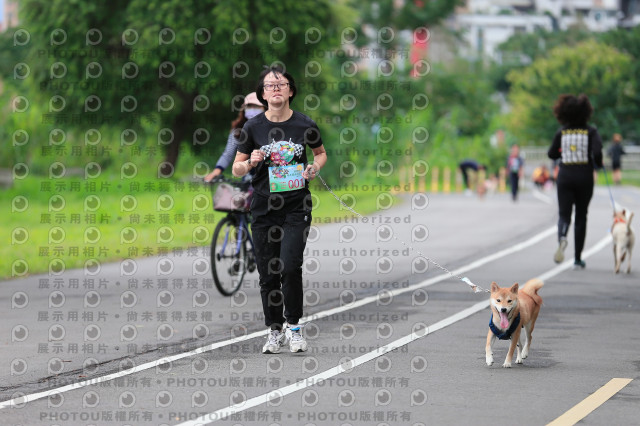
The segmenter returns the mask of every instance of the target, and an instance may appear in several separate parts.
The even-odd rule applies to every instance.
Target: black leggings
[[[558,177],[557,188],[558,203],[559,207],[558,238],[566,238],[571,221],[573,206],[575,205],[574,241],[575,247],[575,261],[580,261],[586,235],[588,207],[593,194],[594,181],[593,178],[593,173],[590,169],[589,171],[580,173],[560,173]]]
[[[517,198],[519,187],[519,176],[518,172],[510,172],[510,183],[512,198],[515,201]]]
[[[257,259],[257,266],[260,277],[259,284],[266,326],[274,326],[280,328],[285,320],[292,324],[297,324],[303,313],[303,304],[302,271],[303,257],[311,221],[311,213],[303,210],[297,210],[282,214],[271,214],[255,217],[252,226],[252,231]]]

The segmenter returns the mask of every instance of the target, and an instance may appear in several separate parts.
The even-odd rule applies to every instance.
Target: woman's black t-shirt
[[[319,129],[313,120],[301,113],[294,111],[292,115],[288,120],[281,122],[272,122],[262,113],[246,122],[238,139],[238,152],[250,155],[253,150],[268,146],[269,154],[265,159],[256,166],[252,184],[254,188],[254,195],[251,208],[254,215],[265,214],[270,211],[288,211],[300,208],[311,211],[310,194],[307,180],[295,185],[295,189],[281,192],[274,192],[274,184],[270,180],[269,168],[273,173],[278,174],[278,169],[284,166],[290,166],[299,165],[303,171],[307,164],[306,146],[317,148],[323,144]]]

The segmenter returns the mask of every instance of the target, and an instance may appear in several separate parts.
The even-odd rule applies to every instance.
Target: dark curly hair
[[[593,112],[593,108],[588,98],[584,93],[577,96],[569,94],[561,94],[558,98],[553,108],[554,115],[560,124],[568,126],[585,127]]]
[[[289,102],[292,102],[297,93],[297,89],[293,77],[282,66],[278,65],[273,65],[269,67],[265,66],[263,70],[258,79],[258,84],[255,91],[258,99],[268,110],[268,104],[266,100],[262,96],[264,88],[264,79],[268,74],[272,73],[278,78],[280,74],[287,79],[289,84],[290,93]]]

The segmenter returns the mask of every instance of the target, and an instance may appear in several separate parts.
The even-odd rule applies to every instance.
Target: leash
[[[416,251],[416,253],[438,268],[447,273],[452,277],[456,278],[466,284],[469,285],[474,293],[483,292],[490,292],[490,290],[481,287],[472,282],[468,277],[462,277],[455,274],[418,250],[416,250],[411,246],[400,240],[394,236],[393,239],[399,242],[411,251]],[[351,212],[363,220],[364,216],[346,204],[337,196],[318,172],[316,172],[316,176],[319,177],[322,183],[325,187],[339,203]],[[261,151],[268,157],[270,156],[274,148],[275,140],[271,140],[273,142],[260,148]],[[304,151],[304,146],[293,143],[289,141],[296,155],[300,155]],[[371,225],[375,227],[375,224],[371,223]]]
[[[472,282],[468,277],[462,277],[455,274],[418,250],[415,249],[411,246],[400,240],[394,236],[393,239],[412,251],[414,251],[419,255],[438,268],[447,273],[452,277],[457,279],[470,286],[472,291],[475,293],[484,292],[490,292],[490,290],[481,287]],[[364,220],[364,216],[343,202],[333,191],[319,173],[315,173],[325,187],[341,205],[360,218]],[[375,227],[375,224],[371,223],[371,225]]]
[[[602,169],[604,174],[605,180],[606,185],[609,193],[610,199],[610,200],[614,214],[615,214],[616,210],[615,203],[612,192],[609,182],[605,166],[603,162]],[[590,155],[592,163],[595,171],[596,164],[595,159],[595,155],[593,151],[591,151]]]
[[[606,167],[603,165],[602,169],[604,174],[606,185],[607,186],[610,198],[610,201],[612,205],[612,208],[615,214],[616,209],[615,204],[615,203],[611,189],[608,179],[607,173],[606,171]]]

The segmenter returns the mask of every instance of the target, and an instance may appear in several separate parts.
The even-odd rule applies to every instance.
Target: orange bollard
[[[462,192],[462,175],[460,169],[456,169],[455,178],[455,192],[458,193]]]
[[[439,168],[434,166],[431,170],[431,192],[436,193],[437,193],[439,189],[439,184],[438,186],[439,180]]]
[[[409,190],[410,194],[415,192],[416,184],[415,182],[416,178],[415,174],[413,172],[413,167],[409,168],[408,166],[407,170],[407,174],[409,178]]]
[[[427,192],[426,191],[426,174],[418,177],[418,192],[423,193]]]
[[[443,192],[447,194],[451,192],[451,171],[449,167],[445,167],[443,171]]]
[[[402,193],[406,187],[405,175],[407,172],[406,168],[402,165],[399,169],[398,173],[399,177],[399,182],[398,189],[394,189],[393,188],[392,193]]]
[[[476,177],[476,190],[480,198],[484,197],[486,190],[485,182],[486,176],[486,172],[483,168],[477,172]]]
[[[498,189],[500,193],[502,193],[506,191],[506,168],[502,167],[499,170],[499,180]]]

